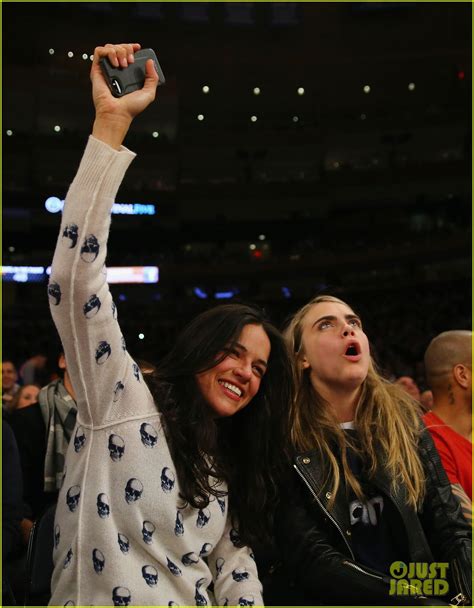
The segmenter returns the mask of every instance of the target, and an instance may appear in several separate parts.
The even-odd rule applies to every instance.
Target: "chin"
[[[361,388],[363,384],[367,377],[367,374],[357,374],[347,379],[347,384],[353,389]]]
[[[224,404],[213,404],[209,406],[213,413],[214,417],[221,418],[229,417],[237,413],[241,408],[235,406]]]

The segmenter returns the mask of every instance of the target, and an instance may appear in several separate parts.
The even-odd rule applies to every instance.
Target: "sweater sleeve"
[[[134,404],[148,402],[149,393],[135,363],[128,354],[117,319],[117,312],[107,283],[105,264],[108,236],[114,199],[124,175],[135,155],[124,147],[118,151],[90,136],[77,173],[67,193],[60,230],[53,261],[48,293],[51,311],[64,348],[69,373],[77,398],[78,414],[83,424],[97,426],[116,419],[134,416],[137,411],[126,411]],[[123,393],[128,393],[126,400]]]
[[[225,530],[221,539],[209,557],[209,566],[213,575],[214,583],[214,593],[218,605],[241,606],[249,605],[263,606],[262,591],[262,586],[259,580],[255,560],[248,546],[236,547],[234,543],[238,537],[238,532],[232,526],[231,519],[229,515]]]

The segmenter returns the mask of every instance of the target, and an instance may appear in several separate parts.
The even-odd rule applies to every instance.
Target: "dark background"
[[[167,79],[155,104],[133,124],[125,144],[138,154],[119,192],[117,202],[152,203],[158,208],[156,217],[114,217],[107,265],[159,265],[161,282],[152,286],[112,286],[127,343],[134,356],[156,361],[170,345],[177,329],[195,313],[215,303],[214,292],[235,290],[237,299],[260,303],[278,325],[318,291],[343,297],[362,314],[377,359],[388,375],[414,374],[423,385],[422,355],[430,339],[442,330],[471,327],[471,3],[95,3],[3,3],[3,264],[49,266],[61,218],[44,211],[47,196],[64,197],[80,159],[93,117],[88,76],[90,61],[81,58],[99,44],[134,41],[155,49]],[[49,317],[45,285],[4,283],[3,289],[3,355],[20,362],[40,349],[54,348],[54,329]],[[207,300],[196,297],[195,287],[208,294]]]

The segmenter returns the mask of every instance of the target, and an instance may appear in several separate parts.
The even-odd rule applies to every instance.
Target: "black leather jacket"
[[[419,449],[426,476],[426,496],[422,508],[418,513],[407,504],[405,489],[401,488],[395,495],[391,492],[389,479],[382,470],[377,473],[373,483],[393,502],[400,516],[400,534],[405,535],[411,562],[449,562],[449,593],[439,602],[433,599],[389,595],[390,576],[372,570],[356,562],[351,545],[351,534],[348,508],[344,488],[340,489],[333,508],[329,511],[330,490],[324,483],[319,451],[296,455],[294,465],[297,475],[286,489],[277,518],[277,537],[282,563],[273,574],[273,582],[279,581],[273,590],[268,587],[272,602],[296,605],[403,605],[447,603],[471,604],[471,527],[463,516],[458,501],[452,496],[450,484],[430,435],[425,429],[421,436]],[[278,601],[278,585],[285,590],[285,597]],[[270,599],[264,595],[267,604]]]

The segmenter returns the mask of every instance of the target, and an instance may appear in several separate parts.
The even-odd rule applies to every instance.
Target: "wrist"
[[[121,146],[129,129],[132,119],[122,116],[100,115],[96,115],[93,126],[92,135],[97,139],[118,150]]]

